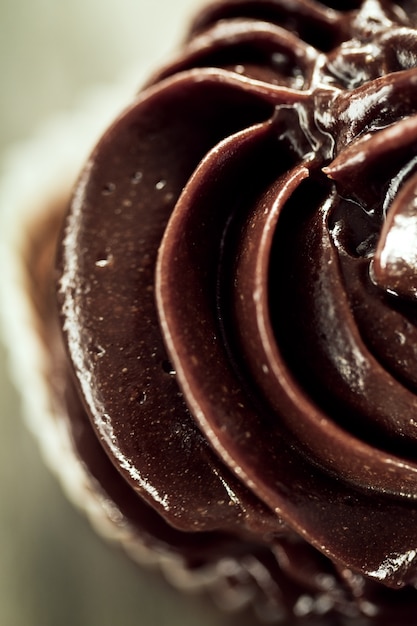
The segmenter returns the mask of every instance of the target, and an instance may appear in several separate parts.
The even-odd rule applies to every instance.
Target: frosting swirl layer
[[[347,589],[365,614],[378,613],[380,583],[397,590],[402,599],[413,598],[417,572],[417,394],[416,358],[417,228],[417,37],[415,4],[368,0],[337,5],[309,0],[226,1],[211,4],[195,21],[180,56],[154,76],[102,138],[85,167],[74,194],[60,248],[59,299],[64,333],[76,380],[98,442],[132,490],[178,531],[227,534],[235,547],[261,545],[272,553],[276,569],[298,579],[295,545],[301,544],[306,564],[329,557],[324,568],[331,568],[331,606],[348,606]]]

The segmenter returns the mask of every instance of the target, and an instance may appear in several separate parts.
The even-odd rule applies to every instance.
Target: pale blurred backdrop
[[[4,348],[0,347],[0,626],[218,626],[243,625],[244,621],[222,616],[208,603],[195,598],[185,599],[175,592],[154,573],[140,570],[116,549],[108,546],[94,534],[86,520],[67,502],[55,480],[44,467],[36,445],[21,421],[19,400],[7,372]],[[71,110],[91,85],[110,83],[134,65],[154,67],[181,38],[187,16],[201,4],[199,0],[0,0],[0,167],[9,148],[17,142],[26,141],[40,126],[57,113]],[[8,267],[1,267],[0,277],[6,271]]]

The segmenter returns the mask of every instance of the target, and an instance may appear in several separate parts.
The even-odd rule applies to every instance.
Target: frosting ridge
[[[338,577],[364,607],[372,596],[374,583],[413,591],[417,576],[416,483],[417,464],[416,291],[416,256],[417,38],[415,13],[407,16],[405,4],[382,1],[345,2],[342,8],[312,0],[227,1],[211,4],[194,22],[179,57],[156,74],[102,138],[83,173],[74,196],[61,245],[58,296],[70,359],[97,438],[126,483],[170,524],[181,531],[228,532],[270,546],[281,567],[295,534],[332,562]]]

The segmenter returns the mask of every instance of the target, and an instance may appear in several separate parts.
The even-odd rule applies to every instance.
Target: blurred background
[[[44,467],[36,444],[22,422],[19,398],[8,375],[5,350],[0,344],[0,622],[3,626],[163,626],[227,626],[244,622],[220,615],[208,602],[197,598],[185,598],[170,588],[156,573],[140,570],[118,550],[106,544],[94,534],[86,520],[65,499],[55,479]],[[188,15],[199,7],[201,0],[76,0],[60,2],[53,0],[0,0],[0,161],[1,173],[10,148],[19,142],[25,142],[54,115],[72,110],[92,85],[111,83],[124,73],[133,77],[132,67],[138,66],[138,75],[166,59],[166,54],[181,40]]]

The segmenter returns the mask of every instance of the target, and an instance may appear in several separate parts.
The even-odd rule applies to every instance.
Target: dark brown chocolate
[[[229,556],[242,566],[255,555],[269,581],[263,601],[296,616],[337,611],[349,616],[367,616],[374,624],[408,623],[417,611],[417,379],[417,3],[368,0],[335,4],[305,0],[229,0],[209,5],[194,22],[180,56],[156,74],[104,136],[89,159],[76,188],[60,246],[58,296],[65,339],[83,409],[72,391],[70,412],[86,462],[125,516],[153,537],[200,564]],[[252,571],[251,575],[261,589],[263,580]],[[282,599],[282,590],[290,581],[293,586]]]

